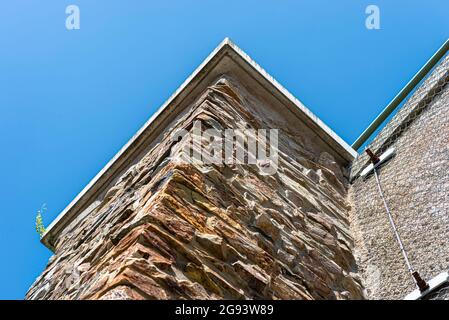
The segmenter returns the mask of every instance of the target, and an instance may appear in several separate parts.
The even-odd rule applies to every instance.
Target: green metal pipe
[[[366,141],[372,134],[397,107],[408,95],[415,87],[427,74],[438,62],[449,50],[449,38],[415,75],[407,84],[394,98],[384,109],[352,145],[352,149],[358,150]]]

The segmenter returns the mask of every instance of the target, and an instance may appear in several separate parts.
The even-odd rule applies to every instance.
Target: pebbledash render
[[[228,39],[225,39],[157,112],[55,220],[47,229],[41,241],[54,252],[45,270],[28,291],[25,299],[401,299],[409,295],[425,299],[449,299],[446,277],[449,264],[449,181],[447,171],[449,160],[449,57],[445,57],[368,146],[379,155],[394,147],[394,156],[376,169],[386,198],[411,264],[429,284],[439,283],[427,294],[418,293],[393,233],[373,174],[361,178],[360,173],[370,162],[365,153],[358,154],[309,110]],[[173,139],[173,134],[180,130],[192,132],[197,122],[205,129],[225,130],[278,129],[278,149],[277,170],[269,175],[263,171],[264,163],[213,164],[181,161],[187,143],[197,152],[209,147],[211,142],[203,138],[191,145],[191,139]],[[235,147],[244,148],[247,143]]]

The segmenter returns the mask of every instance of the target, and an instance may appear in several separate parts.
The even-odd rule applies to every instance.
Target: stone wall
[[[237,73],[246,80],[240,83],[229,75],[221,77],[196,98],[167,119],[169,125],[148,142],[116,172],[111,172],[111,178],[79,211],[49,242],[55,251],[46,268],[27,293],[26,299],[361,299],[402,299],[415,288],[393,234],[373,176],[361,179],[358,174],[370,162],[363,152],[351,164],[334,149],[331,141],[314,132],[311,123],[306,123],[267,91],[239,69]],[[412,264],[422,277],[429,280],[449,267],[449,106],[449,57],[446,57],[368,146],[379,155],[391,147],[395,147],[396,155],[379,169],[381,184]],[[190,140],[172,140],[171,135],[181,128],[191,132],[195,121],[201,122],[203,128],[226,129],[279,129],[279,168],[275,175],[263,175],[263,162],[252,165],[222,165],[188,164],[180,161],[185,155],[184,145]],[[448,285],[444,286],[425,299],[444,299],[448,297]],[[202,139],[195,149],[209,147],[209,142]]]
[[[449,79],[449,57],[446,57],[394,117],[371,143],[369,147],[379,155],[390,147],[395,147],[396,156],[379,169],[380,181],[387,201],[412,264],[422,277],[429,280],[441,272],[448,270],[449,264],[449,89],[447,83]],[[355,252],[367,292],[368,299],[402,299],[415,288],[391,229],[386,212],[380,198],[375,178],[372,174],[365,181],[357,176],[368,161],[366,155],[362,155],[353,162],[351,173],[353,184],[350,192],[353,204],[351,224],[356,243]]]
[[[335,159],[330,150],[307,126],[293,117],[285,117],[278,110],[284,106],[270,105],[255,92],[249,92],[235,80],[224,77],[211,86],[168,127],[160,142],[124,171],[103,197],[93,200],[88,209],[63,230],[54,242],[55,252],[46,269],[29,290],[26,299],[320,299],[359,299],[364,297],[352,251],[353,241],[349,230],[348,173],[344,168],[349,164]],[[221,130],[225,128],[279,128],[279,169],[275,175],[262,175],[260,165],[217,165],[187,164],[179,162],[185,141],[172,141],[169,135],[179,129],[192,130],[193,121],[201,121],[203,127]]]

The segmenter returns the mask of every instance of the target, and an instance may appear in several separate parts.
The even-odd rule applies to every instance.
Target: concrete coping
[[[161,130],[161,125],[179,104],[184,100],[191,90],[194,90],[210,71],[214,69],[223,57],[231,56],[233,61],[246,71],[256,81],[260,83],[281,101],[287,101],[288,105],[292,105],[294,110],[309,127],[338,154],[349,163],[357,156],[357,152],[325,124],[286,89],[280,84],[228,38],[225,38],[184,82],[164,104],[160,107],[142,127],[88,184],[56,218],[48,227],[41,240],[42,243],[54,251],[54,241],[62,230],[72,221],[91,203],[102,188],[110,182],[124,164],[128,162],[137,151],[144,140],[153,135],[154,131]]]

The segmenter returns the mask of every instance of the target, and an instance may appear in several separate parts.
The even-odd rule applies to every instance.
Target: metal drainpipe
[[[366,141],[372,134],[383,122],[396,108],[408,95],[414,88],[427,74],[437,63],[449,50],[449,38],[414,76],[407,84],[396,96],[384,109],[377,117],[359,137],[352,145],[352,148],[357,151]]]
[[[408,258],[408,256],[400,236],[387,203],[381,186],[377,170],[377,168],[374,168],[374,173],[376,180],[378,189],[386,211],[389,219],[390,224],[393,230],[395,236],[400,248],[407,266],[409,272],[413,274],[414,270]]]

